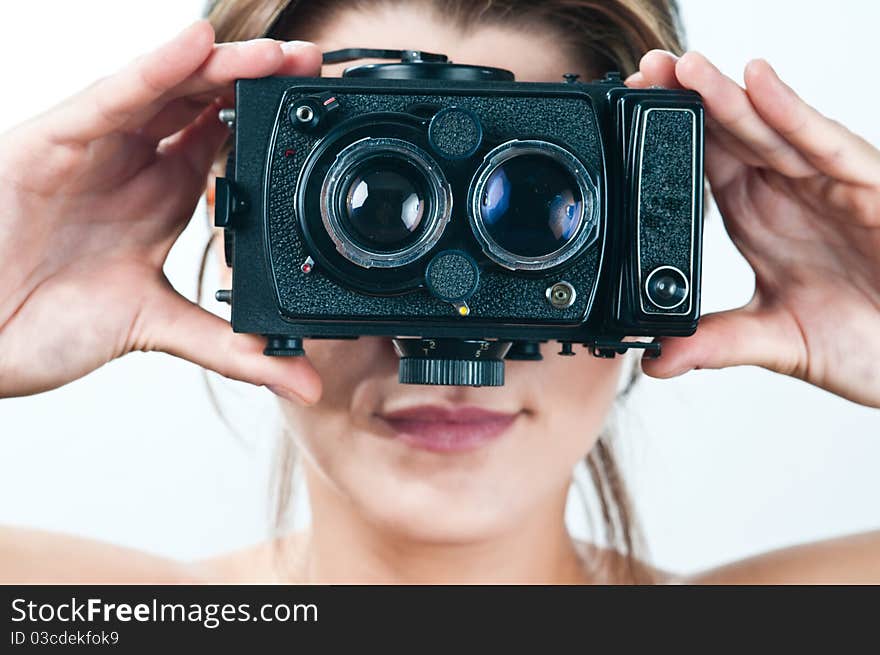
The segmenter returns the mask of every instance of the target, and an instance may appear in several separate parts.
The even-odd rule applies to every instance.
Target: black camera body
[[[234,129],[234,145],[225,179],[217,180],[215,224],[225,229],[227,262],[233,269],[233,288],[217,295],[232,304],[232,329],[268,337],[267,355],[300,355],[304,338],[353,338],[364,335],[392,336],[401,359],[400,380],[413,383],[487,385],[503,384],[503,358],[540,359],[541,342],[561,341],[563,355],[582,343],[598,356],[613,356],[635,346],[659,356],[659,343],[623,341],[623,337],[693,334],[699,319],[703,172],[703,107],[698,95],[685,91],[627,89],[615,73],[596,83],[579,83],[573,74],[558,84],[516,82],[508,71],[448,63],[443,55],[392,51],[402,62],[351,67],[342,78],[271,78],[237,81],[235,110],[220,112]],[[374,55],[371,51],[342,51],[325,55],[325,61]]]

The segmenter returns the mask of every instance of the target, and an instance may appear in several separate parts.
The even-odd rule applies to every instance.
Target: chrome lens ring
[[[578,158],[569,151],[555,144],[540,140],[512,140],[499,145],[487,154],[472,180],[468,198],[469,218],[473,232],[483,251],[491,260],[503,267],[512,270],[542,270],[559,266],[583,250],[595,236],[598,223],[599,203],[598,190],[585,167]],[[581,197],[579,223],[576,233],[569,237],[563,245],[554,251],[534,256],[528,256],[512,252],[501,246],[489,232],[483,217],[482,200],[490,180],[498,168],[510,160],[524,155],[535,155],[547,158],[560,166],[571,175],[577,186]]]
[[[417,260],[433,248],[440,239],[451,216],[452,202],[451,188],[441,168],[425,151],[409,142],[393,138],[372,138],[368,137],[350,144],[340,151],[327,173],[321,187],[320,208],[323,225],[339,253],[354,264],[366,268],[391,268],[404,266]],[[393,158],[410,165],[418,171],[424,179],[426,191],[424,225],[417,239],[402,249],[390,251],[373,250],[358,242],[346,229],[341,216],[340,199],[345,198],[354,179],[367,162],[378,157]]]

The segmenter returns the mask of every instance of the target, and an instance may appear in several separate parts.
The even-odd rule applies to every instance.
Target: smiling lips
[[[381,418],[394,430],[396,438],[414,447],[434,452],[451,453],[473,450],[501,436],[518,417],[519,413],[500,413],[474,407],[446,408],[434,406],[420,406],[381,415]]]

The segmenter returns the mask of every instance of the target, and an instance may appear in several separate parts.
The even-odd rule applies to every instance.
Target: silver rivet
[[[576,292],[573,286],[569,283],[564,281],[560,281],[547,288],[545,292],[545,297],[552,306],[557,309],[565,309],[571,307],[574,303],[576,299]]]
[[[308,123],[312,121],[314,117],[314,112],[310,106],[306,105],[301,105],[296,108],[295,115],[298,120],[303,123]]]
[[[233,128],[236,118],[236,113],[235,109],[229,108],[224,108],[219,110],[218,114],[218,118],[221,122],[225,124],[231,129]]]

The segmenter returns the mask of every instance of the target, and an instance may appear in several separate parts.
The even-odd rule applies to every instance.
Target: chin
[[[492,493],[491,480],[483,479],[481,485],[472,483],[465,487],[455,487],[455,476],[449,476],[447,480],[417,480],[403,476],[393,479],[380,480],[377,476],[369,473],[357,481],[364,484],[356,490],[348,488],[346,496],[360,518],[399,540],[440,544],[463,544],[477,542],[510,532],[522,515],[528,511],[521,499],[511,498],[509,494],[496,496]]]
[[[408,496],[395,495],[395,499],[382,499],[377,496],[352,499],[359,504],[361,515],[387,534],[403,541],[442,545],[463,545],[487,540],[510,532],[516,521],[517,512],[511,513],[512,507],[502,498],[496,498],[494,502],[476,501],[472,498],[463,501],[458,494],[448,493],[443,490],[423,488]]]
[[[416,446],[408,439],[378,431],[354,430],[338,440],[327,435],[305,440],[300,444],[308,453],[307,461],[317,475],[309,474],[314,518],[318,519],[328,503],[344,505],[360,519],[400,539],[441,544],[474,542],[511,532],[539,512],[558,504],[559,496],[566,493],[574,464],[590,446],[582,440],[557,443],[554,449],[533,416],[523,415],[516,418],[502,434],[474,447],[450,452]]]

